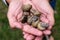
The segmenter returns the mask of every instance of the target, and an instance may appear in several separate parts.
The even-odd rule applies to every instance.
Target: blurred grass
[[[7,9],[8,10],[6,5],[3,4],[1,0],[0,1],[0,40],[24,40],[22,36],[22,31],[18,29],[12,29],[10,28],[8,23],[7,16],[6,17],[7,13]]]
[[[12,29],[10,28],[8,22],[6,14],[7,16],[7,6],[3,4],[1,0],[0,1],[0,40],[24,40],[22,36],[23,36],[22,33],[22,31],[18,29]],[[56,40],[60,40],[60,16],[59,18],[60,14],[60,3],[59,5],[60,1],[60,0],[57,0],[57,4],[56,7],[57,13],[55,15],[55,21],[56,19],[55,25],[53,29],[53,35],[55,39]]]

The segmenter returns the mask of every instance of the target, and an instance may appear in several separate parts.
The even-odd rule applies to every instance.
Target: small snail
[[[37,28],[40,30],[44,30],[48,27],[50,26],[48,24],[43,22],[39,22]]]
[[[28,4],[22,6],[22,10],[25,12],[29,12],[32,7],[32,5]]]
[[[49,27],[48,23],[40,22],[41,26],[45,28]]]
[[[40,16],[40,12],[36,10],[32,9],[30,11],[33,15]]]
[[[40,30],[44,30],[46,29],[42,27],[40,23],[40,21],[37,26],[38,29]]]
[[[32,22],[32,17],[30,16],[28,16],[27,22],[30,26]]]
[[[27,23],[32,24],[32,23],[37,21],[39,17],[35,16],[32,16],[31,18],[31,15],[29,19],[28,17]]]
[[[39,20],[38,20],[34,22],[32,22],[32,26],[37,28],[37,26],[39,22]]]

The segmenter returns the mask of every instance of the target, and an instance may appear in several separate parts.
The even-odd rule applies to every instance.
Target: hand
[[[48,29],[44,31],[43,30],[43,34],[48,35],[52,34],[51,33],[50,29],[51,31],[53,24],[54,26],[54,12],[50,5],[49,6],[49,2],[45,0],[44,1],[40,0],[35,1],[37,0],[35,0],[30,1],[35,5],[35,6],[42,14],[40,18],[40,20],[43,20],[41,21],[49,24],[49,25]],[[31,40],[35,38],[36,37],[32,35],[27,33],[22,33],[24,34],[24,38],[27,40],[31,39],[29,40]],[[42,36],[38,37],[37,38],[36,40],[42,40]]]
[[[16,1],[17,0],[12,0],[9,4],[8,12],[7,15],[9,22],[11,28],[13,28],[17,27],[22,28],[22,23],[18,22],[18,18],[19,20],[22,16],[22,12],[23,13],[21,9],[22,3],[22,2],[23,1],[19,0],[21,2],[18,2],[18,0]]]
[[[42,32],[40,30],[36,29],[31,26],[27,25],[29,24],[24,24],[19,21],[19,19],[20,21],[23,13],[21,8],[22,6],[25,2],[26,1],[18,0],[12,0],[9,5],[9,8],[7,16],[9,21],[9,23],[12,29],[13,28],[18,28],[23,30],[23,31],[33,35],[40,36],[42,36]],[[27,2],[31,4],[30,1],[27,0]],[[27,3],[26,2],[26,4],[27,4]],[[33,4],[32,3],[32,5],[33,5]],[[34,6],[33,7],[34,9]]]
[[[43,32],[45,34],[51,34],[51,33],[50,29],[51,31],[53,24],[54,26],[54,12],[49,3],[47,0],[41,1],[43,0],[39,0],[35,1],[37,0],[32,0],[32,2],[35,6],[42,14],[40,18],[40,20],[42,20],[44,22],[48,23],[49,25],[48,29]]]
[[[10,3],[9,10],[7,15],[8,17],[10,25],[13,29],[15,27],[20,29],[23,28],[23,26],[21,22],[17,21],[17,19],[20,19],[22,17],[22,14],[23,13],[20,8],[22,8],[20,7],[21,6],[22,2],[20,1],[20,2],[18,2],[18,6],[17,6],[17,3],[14,3],[14,1]],[[34,35],[36,35],[36,33],[33,32],[37,32],[37,31],[34,31],[37,30],[37,29],[34,30],[34,28],[32,28],[33,31],[30,30],[27,32],[27,30],[24,29],[26,32],[30,35],[29,33],[33,34],[34,33]],[[42,32],[38,30],[39,33],[37,33],[38,35],[37,36],[41,36],[42,35]],[[31,29],[31,27],[29,25],[26,25],[26,26],[24,25],[27,29],[29,28],[29,29]],[[44,11],[40,10],[42,13],[44,12],[45,13]],[[16,8],[14,8],[16,6]],[[16,11],[16,9],[18,10]],[[28,28],[26,26],[28,26]],[[29,31],[31,31],[30,33]],[[15,1],[16,2],[16,0]],[[34,6],[33,7],[34,8]],[[11,12],[13,12],[11,13]],[[15,4],[15,5],[14,4]],[[12,6],[12,7],[11,6]],[[12,7],[13,7],[13,8]],[[14,9],[13,8],[14,8]],[[18,8],[18,9],[17,9]],[[11,11],[12,10],[12,11]],[[19,11],[20,11],[20,12]]]

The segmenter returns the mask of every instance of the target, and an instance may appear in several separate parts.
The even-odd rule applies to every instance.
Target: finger
[[[20,11],[17,15],[17,17],[16,17],[18,22],[19,22],[23,19],[20,19],[23,17],[23,13],[21,9]]]
[[[15,27],[14,22],[18,21],[16,19],[16,18],[11,15],[9,17],[9,13],[8,16],[7,16],[9,21],[10,27],[13,28]]]
[[[18,1],[14,0],[12,0],[9,5],[9,8],[7,16],[9,21],[9,23],[11,27],[12,28],[13,28],[18,25],[21,27],[22,26],[18,24],[20,23],[18,23],[16,17],[20,10],[22,3],[22,1],[20,0],[21,1],[16,0]]]
[[[53,14],[49,14],[48,16],[47,14],[47,18],[49,21],[49,25],[48,29],[51,30],[54,25],[55,21],[54,19],[54,15]]]
[[[9,5],[8,14],[13,15],[14,15],[16,18],[17,14],[19,14],[22,4],[22,0],[19,0],[15,1],[17,0],[12,0]]]
[[[23,26],[23,31],[24,31],[31,34],[38,36],[42,36],[42,32],[40,30],[33,28],[33,27],[26,24]]]
[[[26,34],[23,34],[24,36],[23,35],[24,39],[27,39],[28,34],[25,32],[24,33]]]
[[[48,16],[47,14],[47,18],[49,21],[49,25],[52,26],[54,25],[55,20],[54,19],[54,15],[53,14],[49,14]]]
[[[34,38],[34,36],[29,34],[26,39],[27,40],[33,40]]]
[[[23,24],[21,22],[17,22],[15,23],[14,23],[16,28],[21,29],[23,28]]]
[[[42,36],[40,37],[36,37],[35,40],[42,40],[43,37]]]
[[[42,22],[49,23],[49,21],[44,14],[41,14],[40,19]]]
[[[48,29],[51,30],[52,30],[52,26],[49,26]]]
[[[32,2],[41,13],[45,14],[49,13],[47,14],[53,13],[53,9],[52,8],[47,0],[41,1],[43,0],[32,0]]]
[[[34,36],[25,32],[24,33],[24,37],[26,40],[30,40],[34,39]]]
[[[46,30],[42,32],[46,35],[50,35],[51,33],[51,31],[50,30]]]

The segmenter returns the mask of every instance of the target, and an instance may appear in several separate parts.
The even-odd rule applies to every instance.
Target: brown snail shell
[[[39,22],[39,20],[35,21],[37,22],[32,22],[32,26],[34,27],[38,27],[37,26]]]
[[[40,12],[36,10],[32,9],[29,11],[34,15],[40,16]]]
[[[28,16],[27,23],[31,25],[32,21],[31,19],[33,18],[30,16]]]
[[[45,30],[45,28],[41,26],[40,21],[37,26],[38,29],[41,30]]]
[[[22,10],[25,12],[29,12],[32,7],[32,5],[28,4],[22,6]]]

